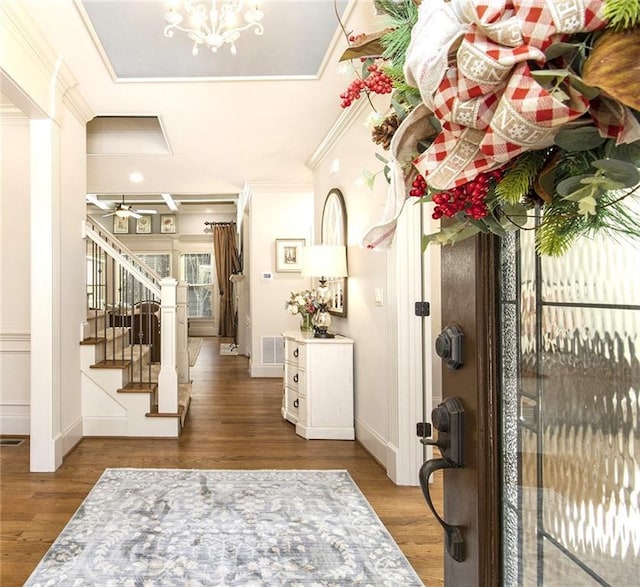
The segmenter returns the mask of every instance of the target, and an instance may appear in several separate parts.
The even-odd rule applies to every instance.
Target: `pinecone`
[[[391,140],[400,124],[400,119],[395,113],[385,119],[381,124],[373,128],[372,133],[372,138],[375,143],[381,145],[384,150],[388,150],[390,147]]]

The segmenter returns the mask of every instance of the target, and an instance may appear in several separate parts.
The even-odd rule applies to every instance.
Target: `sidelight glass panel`
[[[503,497],[504,575],[507,585],[638,585],[640,574],[640,280],[638,245],[604,240],[580,241],[569,254],[559,258],[536,258],[532,234],[521,230],[517,255],[513,254],[510,243],[501,244],[502,270],[511,262],[505,282],[517,275],[517,305],[511,299],[511,288],[501,286],[502,376]]]

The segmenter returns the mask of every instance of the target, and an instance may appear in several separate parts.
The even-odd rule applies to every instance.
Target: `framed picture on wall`
[[[176,215],[161,215],[160,220],[160,227],[161,233],[169,234],[176,232]]]
[[[140,234],[146,234],[151,233],[151,216],[142,216],[136,220],[136,232]]]
[[[306,239],[276,239],[276,272],[301,272],[301,250],[306,244]]]
[[[127,234],[129,231],[129,221],[128,217],[122,217],[115,215],[113,217],[113,234]]]

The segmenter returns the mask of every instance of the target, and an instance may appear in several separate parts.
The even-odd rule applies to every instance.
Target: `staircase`
[[[87,289],[88,309],[81,344],[83,436],[178,437],[182,429],[189,406],[190,394],[186,323],[186,285],[169,278],[162,280],[111,234],[88,217],[85,227],[88,265]]]

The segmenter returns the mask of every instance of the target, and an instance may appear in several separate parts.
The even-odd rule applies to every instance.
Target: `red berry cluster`
[[[350,84],[346,91],[340,94],[342,108],[347,108],[356,100],[360,98],[362,91],[372,92],[380,94],[391,93],[393,88],[392,81],[376,64],[372,64],[367,69],[369,73],[365,79],[357,78]]]
[[[369,90],[379,94],[384,94],[391,93],[393,89],[392,81],[376,64],[372,64],[367,68],[370,73],[365,80],[366,85]]]
[[[362,33],[358,34],[351,34],[348,38],[349,43],[355,43],[364,38],[366,35],[365,33]]]
[[[443,191],[436,194],[432,198],[435,205],[432,217],[437,220],[443,216],[452,217],[459,212],[463,212],[473,219],[477,220],[486,217],[489,213],[486,203],[486,196],[491,186],[501,179],[503,174],[501,169],[480,174],[470,182],[447,191]]]
[[[412,188],[409,192],[409,195],[413,197],[422,197],[426,194],[427,190],[427,184],[425,178],[420,174],[418,174],[412,183]]]

